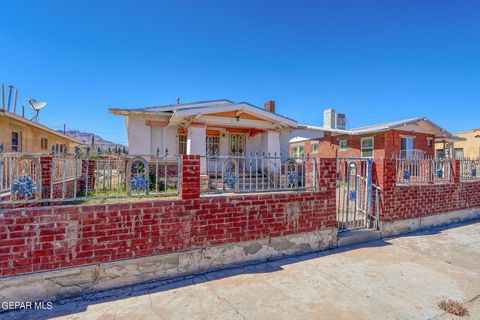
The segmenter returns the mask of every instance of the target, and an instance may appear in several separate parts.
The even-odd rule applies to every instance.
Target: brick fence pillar
[[[452,160],[452,183],[457,184],[459,184],[461,179],[460,170],[460,161],[455,159],[456,160]]]
[[[43,155],[40,157],[41,173],[41,198],[44,199],[49,199],[51,196],[51,189],[52,169],[53,171],[52,164],[52,156],[47,155]]]
[[[305,188],[309,191],[317,190],[318,184],[318,166],[317,159],[315,158],[309,158],[304,161],[305,177]]]
[[[200,155],[182,155],[181,160],[181,173],[180,194],[181,199],[194,199],[200,197]]]
[[[334,200],[336,197],[337,169],[337,158],[318,158],[317,161],[318,174],[317,179],[318,190],[322,191],[326,191],[332,195]]]
[[[86,188],[87,176],[88,178],[88,190],[90,191],[94,189],[95,181],[95,176],[96,162],[95,160],[85,159],[87,160],[82,160],[81,173],[80,179],[78,180],[77,181],[77,192],[79,191],[86,192]]]
[[[388,220],[388,216],[391,214],[394,214],[393,209],[395,202],[395,191],[397,179],[396,160],[392,159],[383,159],[381,160],[375,160],[373,163],[372,174],[373,172],[373,183],[380,188],[380,204],[381,210],[380,217],[380,221]]]
[[[323,193],[325,197],[326,205],[326,211],[322,213],[329,217],[331,227],[335,227],[337,223],[336,219],[337,217],[337,207],[336,209],[337,201],[336,196],[337,174],[337,158],[318,158],[317,161],[318,174],[317,179],[317,191]]]

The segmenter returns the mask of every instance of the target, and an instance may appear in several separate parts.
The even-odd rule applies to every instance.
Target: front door
[[[246,143],[245,142],[245,134],[243,133],[230,133],[230,155],[233,156],[240,156],[244,154],[245,152],[245,147]]]

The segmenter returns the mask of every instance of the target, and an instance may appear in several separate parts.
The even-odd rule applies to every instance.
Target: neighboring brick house
[[[401,155],[406,157],[419,156],[435,156],[435,143],[441,141],[446,143],[463,139],[455,136],[423,117],[397,121],[351,129],[338,128],[334,109],[325,110],[325,120],[322,128],[325,132],[324,137],[315,139],[297,137],[291,140],[290,155],[296,157],[309,154],[314,156],[325,157],[356,158],[390,158]],[[345,118],[342,114],[342,127],[345,123]]]

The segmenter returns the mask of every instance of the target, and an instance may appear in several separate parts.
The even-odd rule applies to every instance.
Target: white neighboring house
[[[275,113],[275,101],[266,101],[264,109],[245,102],[236,103],[228,100],[215,100],[209,101],[160,106],[128,109],[109,108],[111,114],[125,117],[130,154],[149,156],[156,154],[158,148],[162,153],[167,149],[169,154],[188,154],[205,156],[207,153],[222,156],[236,156],[252,152],[267,153],[281,155],[284,161],[289,157],[289,142],[292,138],[300,136],[307,138],[323,138],[323,131],[317,128],[311,128],[298,124],[295,120]],[[201,162],[201,173],[207,172],[204,158]]]

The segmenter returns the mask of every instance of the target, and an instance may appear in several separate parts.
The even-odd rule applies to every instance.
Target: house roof
[[[54,130],[46,126],[23,117],[11,112],[5,111],[1,110],[3,111],[0,111],[0,116],[4,116],[18,121],[23,123],[37,128],[48,132],[52,134],[79,144],[82,144],[83,142]]]
[[[133,108],[111,108],[108,110],[112,111],[121,110],[119,111],[142,112],[163,112],[161,111],[168,112],[172,112],[179,108],[200,107],[204,106],[221,105],[233,104],[235,102],[225,99],[220,99],[218,100],[211,100],[196,102],[188,103],[174,104],[157,106],[153,106]]]
[[[322,127],[306,126],[308,128],[327,131],[339,135],[345,134],[346,135],[360,135],[369,134],[386,131],[394,129],[400,129],[403,127],[407,127],[410,125],[416,125],[421,123],[425,123],[424,129],[430,131],[434,134],[436,138],[441,139],[448,141],[453,141],[464,140],[462,137],[458,137],[447,131],[431,121],[424,117],[417,117],[413,118],[389,122],[366,126],[349,129],[347,130],[326,128]]]
[[[246,102],[242,102],[236,103],[225,99],[220,100],[215,100],[199,102],[170,105],[138,108],[123,109],[113,108],[109,108],[110,114],[126,116],[133,114],[142,115],[153,115],[168,116],[170,117],[169,121],[172,123],[178,123],[186,117],[192,117],[215,113],[234,111],[244,112],[253,114],[265,120],[283,123],[288,126],[297,127],[297,122],[292,119],[264,109]]]

